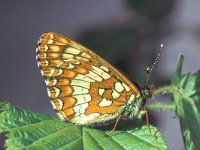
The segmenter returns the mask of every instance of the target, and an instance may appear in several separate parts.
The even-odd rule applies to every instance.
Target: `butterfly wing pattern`
[[[126,77],[110,64],[102,58],[84,46],[57,33],[50,32],[42,35],[38,42],[37,53],[38,66],[40,67],[42,75],[44,76],[48,94],[52,101],[53,108],[57,110],[58,114],[62,119],[76,124],[85,125],[97,125],[114,120],[123,112],[126,106],[136,100],[136,97],[141,96],[141,91],[137,86],[131,83]]]

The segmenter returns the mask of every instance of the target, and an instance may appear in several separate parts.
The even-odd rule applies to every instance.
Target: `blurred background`
[[[56,0],[31,1],[21,0],[16,1],[12,0],[0,0],[0,69],[0,101],[6,100],[16,106],[34,111],[50,114],[55,114],[50,103],[48,98],[44,81],[37,66],[35,56],[35,50],[38,38],[45,32],[54,31],[62,34],[82,44],[91,49],[128,75],[132,79],[143,85],[146,75],[145,69],[153,63],[161,43],[164,43],[164,50],[158,63],[151,76],[152,81],[157,87],[170,84],[170,80],[176,65],[179,54],[183,53],[185,57],[183,72],[193,72],[199,69],[200,59],[200,41],[200,18],[198,17],[200,5],[200,1],[196,0],[191,1],[183,0],[156,0],[152,1],[146,0],[76,0],[73,1]],[[169,149],[183,150],[184,146],[180,129],[179,122],[174,112],[166,111],[150,111],[150,122],[161,130],[169,146]],[[160,95],[149,101],[154,104],[159,101],[165,103],[170,103],[169,97]],[[3,145],[5,137],[1,134],[0,149],[3,149]]]

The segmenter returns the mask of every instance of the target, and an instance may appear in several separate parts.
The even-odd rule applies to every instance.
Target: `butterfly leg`
[[[151,130],[149,121],[148,112],[147,110],[141,110],[140,112],[143,116],[145,113],[146,119],[146,121],[148,129],[152,137],[156,137],[154,134],[153,135]]]
[[[106,135],[107,138],[109,136],[115,131],[120,119],[121,119],[122,116],[120,114],[119,117],[118,117],[112,130],[107,134]]]

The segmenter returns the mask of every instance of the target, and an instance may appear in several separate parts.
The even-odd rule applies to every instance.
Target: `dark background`
[[[146,0],[76,0],[52,0],[34,1],[20,0],[16,1],[12,0],[0,0],[0,76],[0,101],[6,100],[16,106],[48,114],[55,114],[52,108],[48,98],[44,81],[37,66],[35,56],[35,50],[38,38],[45,32],[54,31],[62,34],[82,44],[91,49],[127,74],[133,79],[142,85],[146,77],[145,68],[153,63],[160,45],[163,42],[165,46],[164,51],[157,66],[153,71],[151,79],[156,86],[162,86],[170,83],[170,79],[175,67],[179,53],[183,53],[186,58],[183,72],[194,71],[199,68],[199,29],[200,20],[195,17],[200,4],[197,0],[192,2],[187,2],[175,0],[156,0],[152,1]],[[160,129],[169,145],[169,149],[173,149],[180,150],[184,149],[179,123],[174,112],[166,111],[150,111],[150,122]],[[169,99],[165,96],[159,96],[149,102],[156,102],[160,101],[169,103]],[[1,150],[3,145],[5,136],[1,135]]]

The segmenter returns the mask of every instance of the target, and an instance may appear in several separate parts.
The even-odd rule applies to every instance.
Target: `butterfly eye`
[[[153,84],[152,83],[149,87],[149,93],[150,91],[151,95],[154,95],[154,93],[156,89],[155,85]]]

